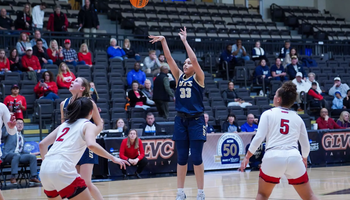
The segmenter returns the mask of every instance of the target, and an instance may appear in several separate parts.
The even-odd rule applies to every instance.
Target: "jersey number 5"
[[[67,134],[70,129],[71,128],[65,128],[61,131],[64,133],[60,135],[56,140],[56,141],[60,142],[64,140],[62,137]]]
[[[280,133],[283,134],[288,134],[289,132],[289,123],[288,125],[289,121],[290,120],[282,119],[281,118]]]
[[[181,98],[191,98],[191,88],[180,88],[180,94],[181,92],[180,97]]]

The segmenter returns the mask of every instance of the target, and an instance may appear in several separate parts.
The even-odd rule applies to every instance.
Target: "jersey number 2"
[[[65,128],[61,131],[64,133],[60,135],[56,140],[56,141],[60,142],[64,140],[62,137],[67,134],[70,129],[71,128]]]
[[[289,123],[288,125],[289,121],[290,120],[282,119],[281,118],[281,122],[280,127],[281,127],[280,129],[280,133],[283,134],[288,134],[289,132]]]

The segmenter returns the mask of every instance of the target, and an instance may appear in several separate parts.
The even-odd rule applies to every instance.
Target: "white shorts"
[[[279,183],[281,177],[284,175],[288,178],[289,184],[294,185],[302,184],[308,182],[308,177],[304,163],[303,163],[301,155],[297,149],[290,150],[269,150],[265,153],[263,158],[259,176],[266,182],[277,184]]]
[[[42,164],[39,175],[44,189],[45,194],[50,198],[54,198],[60,195],[62,199],[66,198],[70,199],[79,194],[87,187],[83,179],[81,179],[79,174],[78,174],[74,164],[66,161],[59,160],[45,159]]]

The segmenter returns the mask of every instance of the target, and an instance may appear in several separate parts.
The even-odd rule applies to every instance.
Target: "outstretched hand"
[[[13,115],[12,114],[9,122],[7,122],[8,127],[11,129],[13,129],[16,125],[16,117]]]
[[[126,165],[130,166],[130,163],[127,161],[119,158],[113,157],[112,162],[113,162],[120,165],[120,169],[126,169]]]
[[[183,28],[185,29],[180,29],[180,31],[179,35],[182,41],[186,41],[187,36],[186,27]]]
[[[153,44],[159,41],[165,40],[163,39],[166,37],[162,36],[154,36],[150,35],[149,37],[151,40],[149,41]]]

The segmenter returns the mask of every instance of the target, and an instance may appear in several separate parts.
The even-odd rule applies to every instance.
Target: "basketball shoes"
[[[197,200],[205,200],[205,194],[203,193],[199,194],[197,194]]]
[[[186,195],[183,191],[181,192],[177,192],[176,200],[185,200],[186,199]]]

